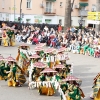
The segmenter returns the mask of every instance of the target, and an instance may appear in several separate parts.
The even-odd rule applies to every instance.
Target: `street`
[[[82,79],[82,83],[81,87],[83,91],[84,92],[86,97],[82,100],[90,100],[89,97],[90,93],[91,95],[93,83],[93,79],[97,74],[99,71],[99,66],[100,60],[99,58],[95,58],[88,56],[77,54],[68,53],[70,57],[70,61],[69,59],[68,63],[73,63],[74,70],[73,75],[81,79]],[[26,84],[22,87],[9,87],[7,86],[7,82],[5,81],[0,81],[0,100],[36,100],[34,99],[39,100],[45,100],[43,99],[50,100],[60,100],[60,96],[58,94],[54,96],[40,96],[38,92],[38,90],[34,89],[36,90],[29,90],[28,87],[28,82],[26,82]],[[11,54],[12,57],[16,57],[17,55],[17,50],[19,43],[16,43],[18,44],[14,47],[6,47],[0,46],[0,54],[2,54],[5,58],[9,56]],[[31,50],[35,49],[33,48],[35,47],[31,45]]]

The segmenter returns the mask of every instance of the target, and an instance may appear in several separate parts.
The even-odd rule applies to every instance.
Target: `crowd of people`
[[[96,31],[92,28],[85,27],[84,29],[80,30],[81,29],[76,29],[74,26],[68,29],[67,29],[65,33],[63,33],[62,29],[59,25],[58,30],[54,30],[53,28],[49,29],[46,25],[42,31],[39,27],[27,26],[29,27],[23,27],[22,33],[21,34],[18,30],[16,33],[16,40],[19,42],[24,42],[30,44],[35,45],[39,43],[46,43],[47,46],[56,48],[65,47],[66,47],[68,51],[70,51],[74,53],[87,55],[100,58],[100,33],[96,32],[94,32]]]

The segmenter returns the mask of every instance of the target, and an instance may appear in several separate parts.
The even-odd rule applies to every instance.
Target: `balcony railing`
[[[56,9],[46,8],[44,8],[44,14],[47,15],[55,15],[56,13]]]
[[[88,15],[88,11],[86,10],[80,10],[79,12],[79,16],[87,16]]]

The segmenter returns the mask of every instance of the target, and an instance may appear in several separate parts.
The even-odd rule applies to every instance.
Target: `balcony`
[[[44,8],[44,15],[54,16],[56,13],[56,9],[46,8]]]
[[[79,16],[87,17],[86,16],[88,15],[88,11],[86,10],[80,10],[79,12]]]

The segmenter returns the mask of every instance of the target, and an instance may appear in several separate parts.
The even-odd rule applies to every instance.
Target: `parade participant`
[[[9,44],[9,38],[7,32],[7,27],[4,27],[3,29],[2,38],[2,42],[4,47],[7,47]]]
[[[7,25],[3,22],[2,24],[2,28],[6,26]]]
[[[2,29],[0,29],[0,46],[2,43]]]
[[[30,47],[26,45],[23,45],[19,46],[18,50],[18,54],[16,58],[16,60],[18,64],[23,70],[26,74],[27,72],[27,70],[30,63],[29,60],[30,60],[29,55],[29,51],[28,53],[29,48]]]
[[[46,51],[44,51],[46,55],[46,60],[47,64],[50,68],[54,68],[53,67],[55,64],[55,60],[56,50],[52,48],[47,49]]]
[[[7,75],[5,71],[5,64],[4,59],[2,55],[0,55],[0,80],[6,79],[4,80],[6,80]]]
[[[8,41],[9,46],[14,46],[15,44],[15,38],[14,29],[10,28],[8,28],[7,32],[6,32],[9,38],[9,43]]]
[[[93,89],[93,94],[89,97],[92,99],[96,100],[100,100],[100,73],[98,73],[98,74],[94,79],[94,86],[92,87]]]
[[[44,51],[42,47],[36,47],[35,50],[36,54],[42,57],[44,56]]]
[[[10,57],[7,58],[7,60],[10,66],[10,71],[6,72],[8,73],[7,81],[8,79],[8,86],[10,87],[11,86],[16,87],[17,86],[21,86],[26,82],[26,78],[25,78],[23,70],[18,66],[15,60],[15,59],[10,56]]]
[[[70,75],[71,76],[67,76],[67,78],[63,80],[61,80],[65,82],[66,81],[68,85],[68,88],[65,93],[66,99],[67,100],[81,100],[82,96],[84,99],[85,96],[83,92],[80,88],[79,86],[81,81],[81,80],[75,77]]]
[[[62,81],[61,83],[60,81],[60,86],[64,94],[65,94],[68,89],[68,84],[66,82]],[[63,100],[62,95],[61,96],[61,100]]]
[[[66,60],[68,60],[67,56],[68,58],[68,55],[64,53],[66,49],[66,48],[63,47],[61,48],[57,51],[56,60],[56,64],[66,63]]]
[[[65,66],[60,64],[58,65],[57,65],[53,67],[57,72],[55,76],[54,76],[58,82],[66,76],[64,75],[63,70],[65,67]]]
[[[30,57],[30,65],[28,66],[29,76],[29,82],[36,81],[36,76],[35,78],[36,70],[36,66],[34,66],[35,62],[38,62],[40,58],[40,56],[36,54],[35,54],[31,56]]]
[[[50,82],[53,76],[53,73],[56,73],[58,71],[55,71],[50,68],[46,68],[40,73],[46,74],[44,75],[46,76],[42,75],[42,78],[45,78],[42,80],[45,80],[46,84],[39,86],[39,93],[42,95],[52,96],[55,92],[54,86],[52,86],[52,84]]]

